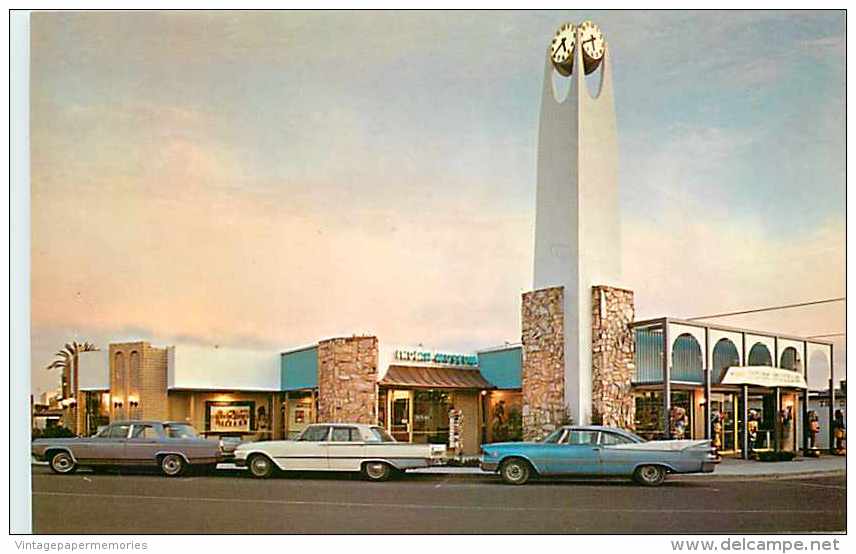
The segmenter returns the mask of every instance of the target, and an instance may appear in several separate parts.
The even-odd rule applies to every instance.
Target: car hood
[[[544,444],[542,443],[529,441],[527,442],[504,442],[485,444],[481,445],[482,449],[496,449],[513,448],[517,449],[522,448],[538,446]]]

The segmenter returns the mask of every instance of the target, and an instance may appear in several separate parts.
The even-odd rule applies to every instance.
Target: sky
[[[845,27],[844,12],[635,11],[303,12],[36,13],[31,18],[32,383],[35,394],[56,387],[59,375],[43,370],[63,343],[72,340],[108,343],[139,338],[157,345],[192,343],[277,351],[338,335],[373,334],[388,344],[422,344],[464,352],[520,339],[520,294],[532,288],[537,129],[545,50],[560,24],[592,19],[602,28],[612,58],[619,143],[623,284],[635,291],[637,319],[663,316],[688,317],[845,296]],[[844,332],[844,303],[717,319],[718,323],[804,336]],[[837,377],[844,378],[845,338],[834,336]],[[825,386],[825,376],[811,376],[810,386]]]

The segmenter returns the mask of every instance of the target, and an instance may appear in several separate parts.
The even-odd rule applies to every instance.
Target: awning
[[[384,377],[380,380],[379,384],[385,386],[424,388],[490,389],[496,388],[483,378],[480,372],[476,369],[444,368],[436,367],[391,365]]]
[[[735,366],[728,368],[720,383],[726,385],[749,385],[767,387],[785,387],[806,389],[807,386],[802,372],[788,369],[765,366]]]

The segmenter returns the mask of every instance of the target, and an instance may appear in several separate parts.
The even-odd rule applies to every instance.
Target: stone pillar
[[[635,368],[635,343],[633,333],[629,325],[634,319],[634,299],[633,292],[629,290],[605,286],[593,286],[592,294],[592,423],[634,430],[634,405],[631,384]]]
[[[522,297],[522,333],[523,355],[522,382],[523,410],[523,440],[538,440],[565,422],[567,412],[565,406],[564,291],[563,287],[554,287],[524,293]]]
[[[318,342],[318,421],[326,423],[376,423],[376,392],[378,357],[378,341],[376,337],[361,336],[348,338],[337,338]]]

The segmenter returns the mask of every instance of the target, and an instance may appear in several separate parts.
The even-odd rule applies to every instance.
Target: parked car
[[[178,476],[191,466],[212,468],[225,457],[219,442],[199,437],[192,426],[184,422],[137,421],[118,421],[107,425],[92,437],[80,438],[35,439],[32,443],[32,455],[38,460],[47,461],[54,472],[61,474],[71,474],[80,466],[96,469],[121,466],[158,466],[165,476]]]
[[[446,449],[444,445],[399,443],[383,428],[375,425],[342,423],[329,424],[322,423],[309,425],[295,440],[266,441],[240,444],[234,451],[234,461],[236,465],[248,468],[251,475],[258,478],[269,478],[275,470],[330,471],[361,472],[366,479],[373,481],[385,481],[394,473],[444,463]]]
[[[510,442],[483,445],[480,466],[484,471],[499,473],[505,483],[521,486],[535,476],[628,476],[641,485],[654,486],[662,484],[669,473],[712,473],[719,459],[709,440],[681,440],[647,441],[629,431],[605,426],[565,426],[556,430],[540,442]]]

